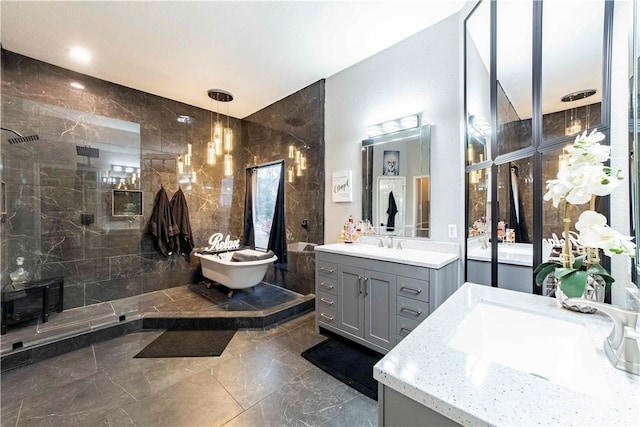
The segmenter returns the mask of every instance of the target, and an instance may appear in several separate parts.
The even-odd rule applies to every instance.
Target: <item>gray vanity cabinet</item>
[[[413,331],[420,323],[452,294],[458,287],[458,263],[456,257],[452,256],[451,261],[436,268],[388,261],[334,252],[330,250],[332,244],[323,250],[321,246],[316,248],[316,323],[317,327],[337,334],[384,354]],[[344,244],[335,245],[342,250]],[[393,254],[402,255],[403,251],[398,251]]]
[[[338,271],[337,288],[338,292],[337,309],[337,327],[346,332],[388,350],[392,348],[395,343],[395,326],[392,321],[395,316],[395,297],[396,277],[390,274],[348,265],[338,265]],[[350,257],[352,264],[365,261]]]

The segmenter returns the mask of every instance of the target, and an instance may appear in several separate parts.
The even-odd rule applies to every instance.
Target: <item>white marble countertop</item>
[[[410,249],[394,249],[378,247],[374,245],[364,244],[359,244],[334,243],[315,247],[316,251],[333,253],[391,262],[438,269],[460,258],[458,253],[438,252],[430,250]]]
[[[471,426],[532,425],[640,425],[640,377],[615,369],[604,354],[603,341],[612,329],[612,321],[601,312],[591,315],[577,313],[561,308],[555,299],[501,289],[466,283],[382,359],[374,368],[374,379],[433,410],[463,425]],[[594,348],[592,366],[579,374],[589,386],[581,392],[496,362],[484,362],[473,355],[453,348],[451,342],[465,317],[479,301],[515,308],[527,312],[569,322],[585,331],[587,345],[591,342]],[[557,358],[559,350],[548,358]]]

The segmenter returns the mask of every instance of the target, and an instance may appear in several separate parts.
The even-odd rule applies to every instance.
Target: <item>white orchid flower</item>
[[[634,256],[635,245],[632,241],[632,237],[623,235],[607,225],[607,221],[605,216],[594,211],[589,210],[582,213],[574,226],[579,232],[578,242],[587,247],[603,249],[604,253],[608,256],[615,254],[626,254],[632,257]]]
[[[577,164],[567,166],[557,173],[558,179],[547,181],[547,185],[548,193],[544,195],[544,200],[553,200],[554,207],[557,207],[559,203],[562,199],[566,199],[570,204],[577,205],[583,204],[589,202],[592,195],[603,196],[610,194],[619,184],[619,174],[613,178],[611,169],[600,164],[593,165],[589,164]]]
[[[544,201],[552,200],[553,206],[557,208],[559,204],[571,190],[570,184],[565,181],[558,179],[554,180],[547,180],[547,188],[548,192],[543,196]]]
[[[609,146],[600,144],[600,141],[604,141],[605,135],[595,130],[590,133],[592,134],[587,135],[587,130],[577,137],[573,145],[566,149],[570,155],[569,164],[589,164],[593,165],[606,162],[609,158],[611,149]]]

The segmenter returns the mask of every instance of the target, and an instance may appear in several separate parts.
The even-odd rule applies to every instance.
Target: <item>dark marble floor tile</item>
[[[235,356],[227,363],[218,365],[212,368],[212,373],[243,408],[247,409],[256,403],[312,367],[310,363],[269,340],[245,352],[234,352]]]
[[[194,295],[188,298],[183,298],[176,301],[171,301],[155,306],[156,310],[161,313],[168,312],[192,312],[204,310],[215,306],[213,303],[197,295]]]
[[[39,425],[46,426],[86,426],[93,425],[110,413],[127,404],[135,402],[135,398],[112,381],[107,373],[101,372],[85,377],[64,385],[51,385],[39,393],[35,393],[24,399],[17,426]]]
[[[220,426],[243,411],[238,404],[209,371],[191,375],[191,376],[160,392],[140,401],[131,403],[112,412],[106,417],[107,426],[179,426],[183,427],[192,426]]]
[[[294,329],[307,323],[312,323],[310,324],[315,325],[315,312],[311,311],[313,312],[306,313],[294,318],[290,319],[284,321],[279,323],[278,325],[285,329]]]
[[[96,373],[98,369],[95,360],[92,347],[88,347],[38,362],[13,370],[3,372],[1,378],[1,399],[3,403],[17,401],[39,393],[53,386],[61,386]]]
[[[296,295],[286,291],[279,287],[267,285],[256,286],[255,291],[243,298],[244,302],[259,310],[265,309],[296,300]]]
[[[378,426],[378,409],[377,402],[365,396],[360,396],[342,405],[341,411],[334,417],[322,424],[322,427],[342,427],[346,426],[359,427],[374,427]]]
[[[0,426],[16,426],[17,424],[19,413],[22,405],[22,401],[23,400],[19,399],[6,404],[3,401],[0,411]]]
[[[356,391],[314,367],[286,384],[278,390],[259,402],[225,425],[227,427],[260,425],[261,426],[318,426],[340,414],[344,407],[360,396]],[[350,424],[342,424],[346,426]]]
[[[196,284],[194,285],[182,286],[170,288],[162,290],[162,294],[163,293],[168,296],[171,300],[176,301],[186,298],[191,298],[194,293],[192,289],[200,286]]]
[[[100,369],[107,369],[113,366],[117,366],[121,363],[130,361],[134,355],[164,332],[163,330],[140,330],[142,331],[129,334],[100,343],[94,345],[94,351],[97,367]]]
[[[155,306],[171,303],[174,300],[164,292],[155,292],[151,293],[143,294],[133,298],[128,298],[112,301],[111,303],[114,313],[119,316],[123,314],[126,315],[132,313],[140,313],[152,311],[156,311]]]
[[[327,339],[327,336],[315,333],[315,324],[310,319],[307,322],[294,329],[284,329],[283,332],[273,336],[272,340],[279,345],[287,349],[293,353],[299,355],[304,351],[313,346]]]

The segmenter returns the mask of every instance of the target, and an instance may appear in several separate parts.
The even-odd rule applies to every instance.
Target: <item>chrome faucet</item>
[[[604,345],[605,352],[610,362],[618,369],[638,375],[640,375],[640,313],[622,309],[610,305],[581,298],[570,298],[565,301],[569,304],[578,304],[592,307],[597,309],[608,315],[614,322],[613,330],[605,340]]]
[[[385,237],[386,243],[387,248],[393,248],[393,236],[389,235],[388,235]]]

